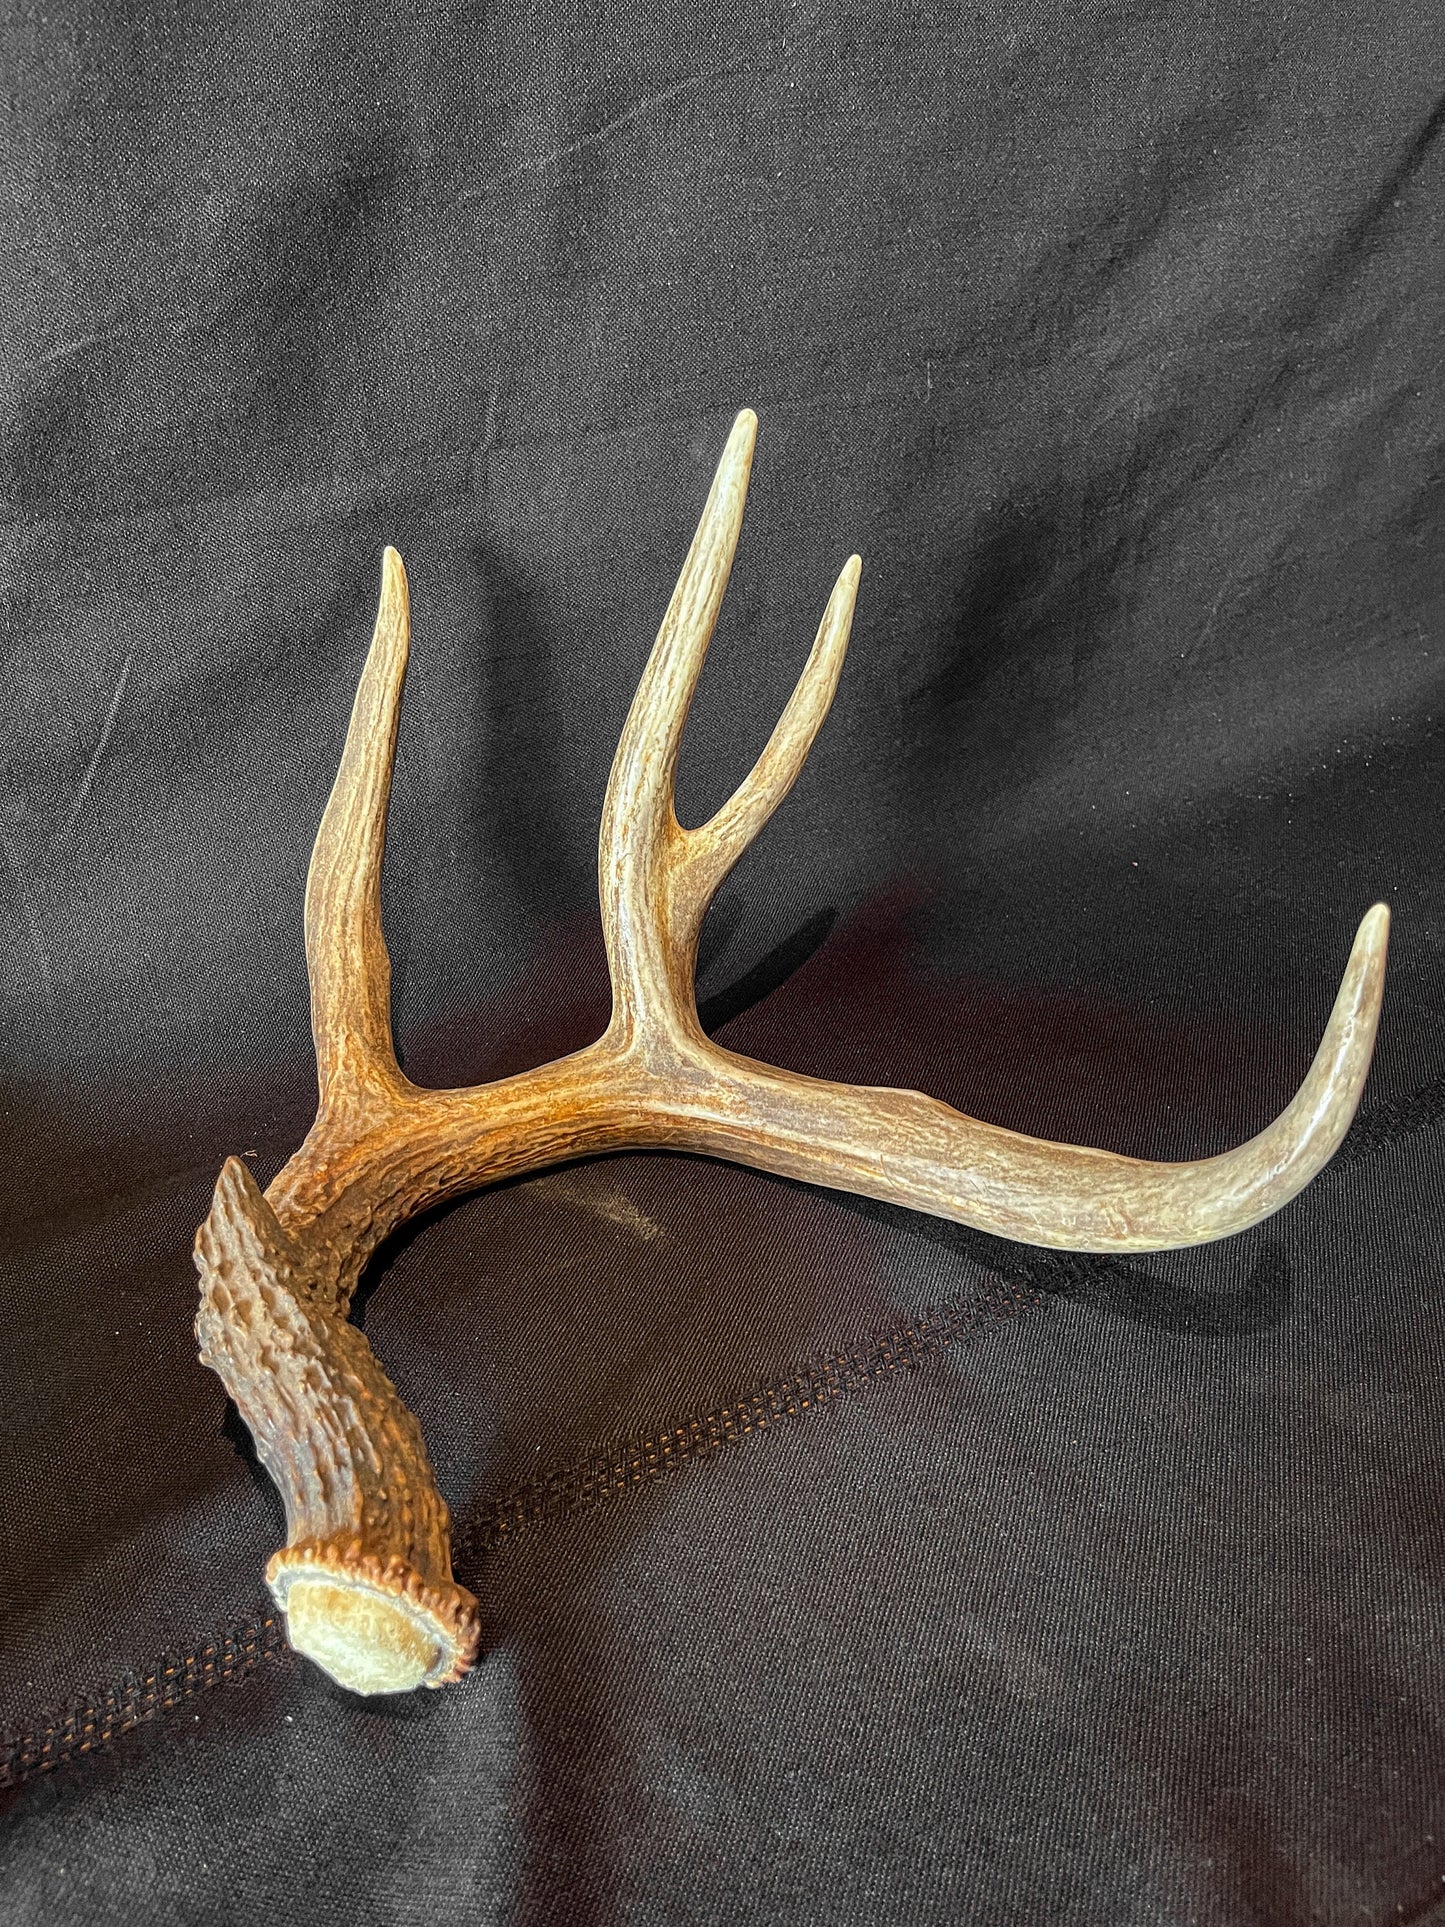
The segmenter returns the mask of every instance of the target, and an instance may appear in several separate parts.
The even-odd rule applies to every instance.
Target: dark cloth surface
[[[838,1921],[1282,1924],[1445,1919],[1441,1260],[1445,1223],[1445,743],[1441,7],[797,8],[742,2],[728,9],[9,8],[0,19],[0,647],[4,653],[0,1617],[0,1916],[18,1922]],[[1384,897],[1396,915],[1385,1019],[1361,1118],[1336,1165],[1272,1222],[1215,1248],[1125,1262],[1033,1253],[942,1222],[683,1156],[612,1157],[511,1184],[431,1216],[382,1254],[356,1313],[422,1426],[456,1525],[458,1576],[483,1600],[485,1661],[459,1688],[363,1704],[288,1654],[260,1576],[284,1529],[278,1500],[194,1345],[191,1237],[229,1152],[269,1180],[302,1138],[314,1100],[301,918],[306,863],[364,654],[383,542],[406,557],[415,620],[384,889],[399,1047],[419,1083],[473,1083],[582,1045],[606,1020],[594,839],[612,748],[732,418],[750,404],[763,422],[742,549],[684,747],[679,814],[701,821],[767,739],[848,552],[866,569],[843,686],[796,791],[724,887],[704,931],[698,983],[705,1023],[733,1048],[816,1075],[917,1088],[1008,1127],[1169,1159],[1226,1149],[1281,1109],[1311,1059],[1359,914]]]

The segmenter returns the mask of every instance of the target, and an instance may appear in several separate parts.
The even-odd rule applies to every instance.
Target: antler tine
[[[674,774],[687,714],[721,607],[740,534],[757,432],[757,416],[745,408],[737,416],[717,468],[701,518],[624,725],[613,764],[603,828],[604,841],[610,830],[624,834],[630,854],[640,833],[658,834],[671,815]],[[610,805],[626,818],[608,823],[606,813]]]
[[[599,841],[600,894],[614,990],[613,1038],[636,1039],[645,1021],[653,1045],[668,1034],[697,1034],[693,982],[695,951],[702,918],[717,887],[793,786],[833,699],[847,648],[862,564],[851,556],[835,585],[806,664],[764,749],[738,789],[707,823],[688,831],[678,825],[674,804],[676,765],[687,714],[719,612],[738,541],[757,430],[755,413],[747,408],[737,416],[679,579],[626,721],[610,776]]]
[[[599,891],[615,1001],[611,1037],[627,1042],[637,1037],[643,1011],[654,1018],[658,1000],[691,1002],[685,971],[672,968],[671,947],[661,941],[671,921],[663,912],[685,841],[674,814],[674,786],[678,752],[694,691],[721,607],[739,537],[757,431],[757,416],[746,408],[737,415],[687,557],[624,725],[608,781],[599,837]]]
[[[404,1083],[395,1057],[390,1018],[390,965],[381,919],[381,873],[400,704],[409,648],[409,614],[406,575],[397,550],[386,547],[373,638],[357,692],[338,773],[316,836],[306,888],[305,941],[311,988],[312,1021],[322,1112],[333,1113],[366,1104],[367,1098],[396,1092]]]
[[[718,886],[793,787],[834,698],[848,645],[862,565],[856,553],[848,559],[833,589],[808,659],[768,742],[745,780],[707,823],[684,834],[698,921]]]
[[[836,1084],[789,1073],[704,1043],[715,1084],[688,1105],[687,1142],[692,1147],[784,1175],[898,1203],[1029,1244],[1081,1252],[1155,1251],[1215,1241],[1259,1223],[1294,1198],[1334,1154],[1355,1112],[1371,1062],[1382,998],[1389,930],[1389,908],[1377,903],[1361,921],[1322,1042],[1295,1098],[1268,1128],[1232,1151],[1186,1163],[1154,1162],[1085,1146],[1034,1139],[967,1116],[917,1091]]]

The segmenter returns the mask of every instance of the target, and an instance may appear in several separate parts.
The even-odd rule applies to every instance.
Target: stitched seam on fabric
[[[848,1347],[703,1416],[691,1418],[648,1439],[542,1477],[517,1494],[494,1503],[454,1534],[454,1549],[460,1560],[474,1560],[534,1525],[606,1502],[679,1466],[710,1456],[720,1449],[905,1370],[931,1362],[956,1343],[997,1322],[1046,1303],[1043,1291],[1003,1280],[982,1295],[951,1302],[883,1335]]]
[[[561,1469],[491,1504],[453,1534],[454,1560],[469,1563],[541,1523],[588,1509],[681,1467],[905,1370],[918,1369],[989,1326],[1046,1303],[1043,1292],[1003,1280],[980,1295],[952,1301],[876,1338],[853,1344],[703,1415]],[[87,1753],[215,1686],[250,1674],[264,1659],[289,1654],[281,1614],[260,1607],[255,1615],[201,1647],[190,1649],[107,1691],[71,1703],[63,1713],[31,1733],[0,1736],[0,1788],[13,1787]]]
[[[262,1610],[253,1618],[225,1631],[204,1645],[186,1650],[91,1698],[73,1701],[60,1715],[31,1734],[13,1736],[0,1745],[0,1787],[8,1787],[81,1756],[223,1682],[247,1675],[265,1658],[286,1648],[281,1614]]]

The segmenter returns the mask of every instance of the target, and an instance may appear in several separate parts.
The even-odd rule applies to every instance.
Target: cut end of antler
[[[342,1549],[325,1545],[289,1547],[274,1556],[267,1570],[268,1583],[286,1618],[289,1643],[349,1691],[369,1695],[396,1693],[453,1683],[463,1677],[476,1660],[479,1630],[476,1601],[458,1585],[428,1583],[402,1560],[367,1557],[355,1545]]]

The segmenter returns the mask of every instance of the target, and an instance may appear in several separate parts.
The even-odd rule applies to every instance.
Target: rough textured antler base
[[[448,1521],[417,1426],[346,1311],[363,1266],[384,1237],[415,1212],[484,1183],[589,1153],[634,1148],[689,1149],[930,1212],[1032,1244],[1095,1252],[1168,1248],[1225,1238],[1284,1206],[1333,1155],[1356,1109],[1371,1057],[1383,988],[1389,912],[1377,904],[1362,921],[1322,1043],[1296,1096],[1274,1124],[1234,1151],[1183,1165],[1137,1160],[1087,1147],[1046,1143],[969,1118],[923,1094],[818,1081],[744,1058],[708,1040],[697,1018],[693,978],[700,923],[719,884],[792,786],[831,702],[846,649],[861,565],[845,564],[794,692],[749,777],[706,825],[686,831],[673,812],[674,778],[684,723],[719,610],[739,534],[757,422],[747,410],[737,418],[687,560],[622,733],[604,804],[599,853],[601,909],[613,990],[613,1017],[598,1042],[553,1064],[476,1089],[428,1091],[413,1086],[397,1066],[389,1021],[390,970],[380,919],[380,870],[408,635],[406,584],[399,556],[387,549],[376,629],[308,876],[305,931],[321,1104],[310,1134],[264,1195],[238,1159],[228,1159],[198,1239],[200,1356],[221,1375],[285,1500],[289,1542],[267,1569],[293,1645],[356,1692],[392,1692],[459,1679],[477,1651],[477,1602],[451,1578]]]
[[[286,1617],[292,1646],[311,1657],[342,1684],[361,1692],[388,1692],[458,1680],[475,1658],[478,1630],[477,1602],[451,1578],[448,1512],[438,1493],[417,1422],[401,1401],[367,1342],[317,1279],[319,1267],[286,1231],[244,1164],[232,1157],[223,1169],[211,1212],[198,1233],[196,1255],[202,1278],[202,1300],[196,1323],[202,1358],[225,1380],[285,1501],[290,1544],[269,1563],[266,1580]],[[329,1248],[322,1237],[310,1257],[320,1260]]]

